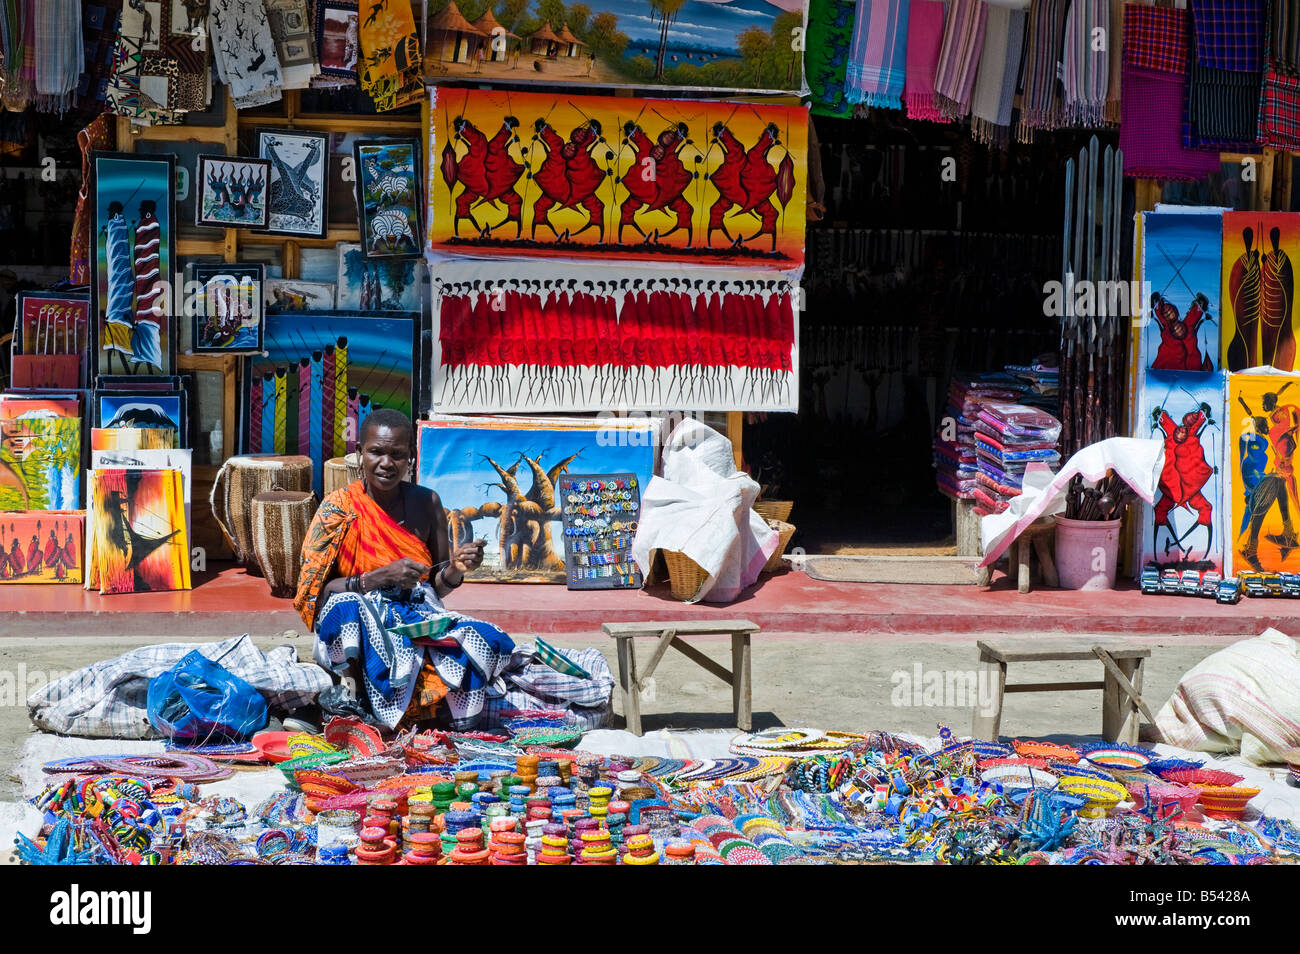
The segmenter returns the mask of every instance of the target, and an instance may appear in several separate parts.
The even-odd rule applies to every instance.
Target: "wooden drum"
[[[313,463],[309,456],[237,456],[227,460],[215,479],[210,497],[212,513],[239,561],[253,574],[259,570],[254,553],[252,500],[259,494],[271,491],[302,491],[311,494],[313,481]]]
[[[256,561],[268,583],[273,597],[293,597],[295,593],[301,566],[301,552],[308,528],[317,508],[316,496],[309,491],[271,491],[256,495],[251,502],[253,551]]]

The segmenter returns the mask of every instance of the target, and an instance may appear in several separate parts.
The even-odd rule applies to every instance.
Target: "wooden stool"
[[[1139,712],[1154,724],[1155,718],[1141,696],[1144,662],[1150,655],[1150,648],[1120,644],[1098,645],[1089,640],[1071,640],[1014,639],[977,642],[983,671],[989,673],[996,687],[993,712],[985,714],[976,709],[972,722],[972,736],[977,739],[996,740],[999,736],[1004,692],[1046,692],[1102,689],[1103,693],[1103,712],[1102,737],[1108,741],[1136,744],[1139,738]],[[1010,685],[1006,683],[1007,665],[1012,662],[1080,661],[1100,661],[1104,668],[1104,681],[1098,682],[1023,683]]]
[[[1009,574],[1013,567],[1017,578],[1018,592],[1022,594],[1029,593],[1031,588],[1031,548],[1036,555],[1043,583],[1051,587],[1059,587],[1059,578],[1054,562],[1050,540],[1055,529],[1055,518],[1050,516],[1040,519],[1029,525],[1013,543],[1009,555]]]
[[[732,687],[734,712],[738,728],[747,732],[752,730],[752,700],[750,654],[750,636],[760,631],[758,625],[746,620],[722,620],[718,621],[686,621],[607,623],[602,625],[603,633],[617,640],[619,677],[628,731],[641,736],[640,693],[667,650],[671,646]],[[726,634],[731,636],[733,668],[729,671],[680,638],[685,635],[707,635]],[[658,641],[645,669],[638,671],[635,657],[634,639],[655,637]]]

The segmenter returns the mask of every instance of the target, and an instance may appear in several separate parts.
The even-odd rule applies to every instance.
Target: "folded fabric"
[[[1061,57],[1065,17],[1069,0],[1033,0],[1029,15],[1020,120],[1017,129],[1017,139],[1022,142],[1031,142],[1035,129],[1053,129],[1060,124],[1061,101],[1058,71]]]
[[[1096,36],[1110,36],[1110,0],[1072,0],[1066,20],[1062,72],[1065,122],[1074,126],[1091,127],[1103,124],[1109,74],[1109,59],[1105,48],[1097,49]]]
[[[939,111],[935,93],[935,78],[944,31],[944,5],[942,0],[911,0],[908,21],[904,99],[908,118],[943,122],[946,117]]]
[[[1191,0],[1192,21],[1196,39],[1195,54],[1198,62],[1205,66],[1226,70],[1257,73],[1263,66],[1262,57],[1266,24],[1266,8],[1264,0]]]
[[[984,38],[987,7],[983,0],[950,0],[944,24],[943,36],[934,83],[937,103],[944,117],[955,120],[965,118],[969,112],[976,73]]]
[[[859,4],[849,59],[846,70],[847,96],[850,102],[877,107],[901,109],[906,69],[907,28],[909,16],[909,0],[863,0]]]
[[[1277,69],[1290,74],[1300,73],[1300,7],[1295,0],[1273,0],[1269,32],[1270,39],[1269,50],[1271,61]]]
[[[1120,130],[1120,146],[1123,155],[1124,175],[1132,177],[1183,180],[1199,180],[1219,168],[1219,152],[1190,149],[1183,144],[1184,105],[1187,83],[1186,78],[1175,74],[1125,67],[1124,74],[1125,93]]]
[[[815,115],[845,118],[853,115],[853,102],[849,99],[847,74],[849,57],[856,30],[855,4],[849,0],[840,0],[836,3],[826,2],[809,5],[805,62],[806,76],[811,95],[811,112]]]
[[[1123,35],[1123,66],[1168,73],[1186,74],[1188,61],[1188,29],[1187,10],[1178,8],[1150,6],[1138,3],[1127,3],[1124,8]]]
[[[1261,78],[1258,73],[1237,72],[1205,66],[1194,60],[1191,64],[1188,83],[1188,101],[1184,145],[1193,148],[1214,148],[1220,151],[1253,151],[1258,128],[1258,114],[1260,106]]]
[[[1300,77],[1287,75],[1271,66],[1266,72],[1261,96],[1257,140],[1263,146],[1292,151],[1300,150]]]
[[[990,3],[987,7],[984,41],[971,100],[971,133],[977,141],[1002,146],[1009,140],[1013,104],[1018,81],[1027,17],[1026,11]]]

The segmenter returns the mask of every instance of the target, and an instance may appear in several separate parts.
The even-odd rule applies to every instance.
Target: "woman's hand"
[[[452,557],[450,563],[451,567],[463,574],[474,571],[482,564],[484,553],[485,539],[477,539],[468,543],[459,545]]]
[[[403,557],[385,566],[363,574],[363,581],[367,589],[401,588],[406,589],[412,588],[429,572],[429,566],[412,559]]]

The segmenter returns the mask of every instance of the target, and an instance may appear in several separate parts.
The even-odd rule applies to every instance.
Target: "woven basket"
[[[317,508],[316,496],[308,491],[272,491],[257,495],[252,501],[253,520],[252,525],[254,555],[274,597],[291,597],[295,593],[302,561],[302,547],[309,526]]]
[[[773,573],[782,568],[782,558],[796,529],[794,525],[778,519],[767,518],[766,521],[770,527],[778,532],[779,536],[778,546],[769,558],[762,570],[766,573]]]
[[[291,456],[249,456],[233,457],[225,462],[214,481],[210,498],[211,511],[237,558],[252,574],[260,571],[256,563],[253,532],[253,497],[274,490],[308,492],[312,491],[313,465],[311,457],[295,455]]]
[[[682,552],[662,550],[662,554],[668,569],[671,595],[675,599],[688,602],[694,599],[707,578],[707,573],[697,564]]]
[[[774,520],[784,522],[788,522],[793,506],[793,501],[785,500],[758,500],[753,505],[753,509],[766,520],[770,521]]]

